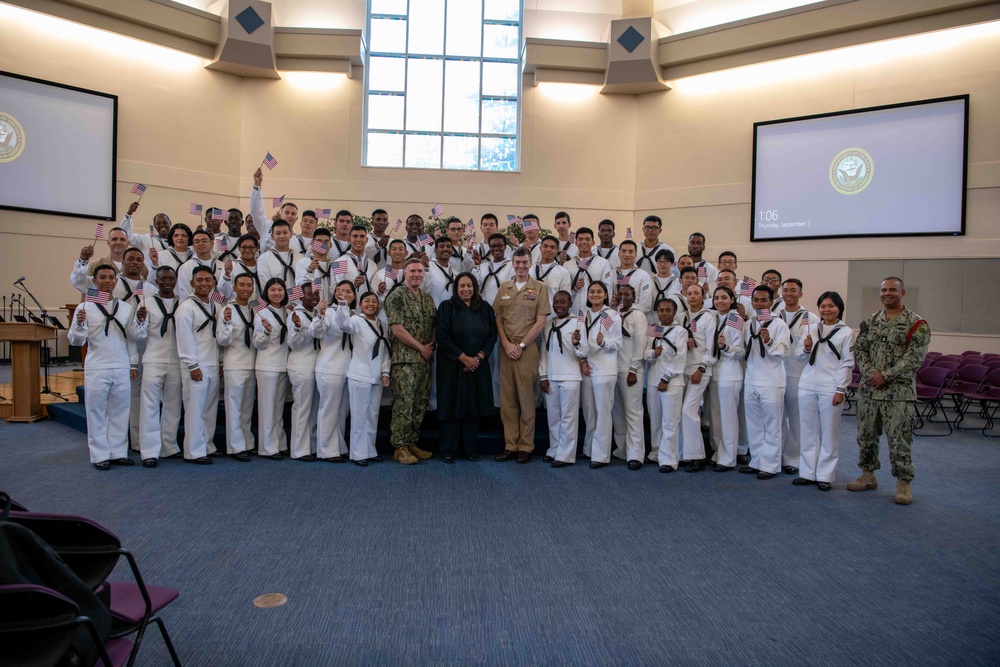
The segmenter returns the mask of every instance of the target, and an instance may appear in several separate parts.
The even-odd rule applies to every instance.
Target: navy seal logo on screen
[[[0,163],[11,162],[21,155],[23,151],[25,141],[24,130],[18,121],[12,116],[4,112],[0,111]]]
[[[871,155],[861,148],[850,148],[842,151],[833,159],[829,172],[830,181],[834,189],[845,195],[852,195],[860,193],[870,184],[874,173],[874,163]]]

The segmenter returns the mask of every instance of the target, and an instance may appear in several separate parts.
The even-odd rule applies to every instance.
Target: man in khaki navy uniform
[[[909,505],[912,501],[910,484],[914,476],[911,449],[916,396],[915,377],[928,351],[930,332],[927,322],[901,304],[905,291],[903,281],[896,277],[888,277],[880,284],[880,298],[884,308],[861,323],[854,348],[855,355],[862,375],[857,417],[858,424],[859,466],[863,472],[860,477],[846,486],[851,492],[877,489],[874,471],[879,469],[878,442],[883,430],[887,436],[892,473],[897,479],[895,503]]]

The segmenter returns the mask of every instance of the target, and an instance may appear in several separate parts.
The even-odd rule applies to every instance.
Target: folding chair
[[[983,387],[983,383],[990,370],[984,365],[967,365],[958,367],[956,375],[950,386],[944,390],[944,395],[953,398],[956,417],[954,424],[955,428],[962,430],[960,425],[964,418],[966,409],[971,402],[967,397],[971,394],[978,393]]]
[[[942,400],[949,381],[949,370],[938,366],[931,366],[918,371],[916,381],[916,391],[917,395],[916,408],[915,430],[922,429],[925,424],[925,418],[928,423],[932,415],[937,413],[939,409],[944,420],[948,427],[948,434],[934,434],[922,433],[916,434],[931,437],[937,437],[953,434],[952,424],[944,410]],[[921,412],[921,405],[925,406]]]
[[[65,664],[71,649],[71,643],[80,626],[84,626],[97,649],[99,659],[94,664],[109,667],[122,667],[128,660],[134,644],[128,639],[110,639],[105,645],[92,619],[80,615],[80,609],[73,601],[54,590],[35,584],[0,585],[0,641],[3,647],[3,664],[7,667],[46,667]]]
[[[145,584],[134,557],[128,550],[123,548],[117,536],[95,522],[76,516],[11,511],[8,520],[29,528],[52,547],[72,570],[95,592],[107,585],[110,596],[110,608],[113,623],[110,635],[117,638],[134,634],[135,638],[128,664],[132,667],[149,624],[156,623],[175,665],[181,664],[162,620],[157,614],[180,595],[177,589]],[[135,582],[105,582],[121,556],[126,558]]]
[[[997,413],[1000,408],[1000,369],[990,371],[985,379],[981,390],[968,396],[969,401],[978,401],[981,407],[980,416],[986,420],[982,430],[983,435],[987,437],[1000,437],[1000,435],[992,435],[989,431],[993,430]]]

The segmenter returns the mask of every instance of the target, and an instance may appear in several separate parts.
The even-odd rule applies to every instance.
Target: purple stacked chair
[[[945,391],[949,384],[952,374],[950,370],[939,365],[935,365],[920,369],[917,374],[916,381],[917,404],[916,409],[916,424],[915,429],[922,429],[925,424],[925,418],[929,422],[932,415],[940,411],[948,428],[947,434],[936,434],[920,433],[916,435],[936,437],[953,434],[952,424],[945,412],[942,400],[945,395]],[[921,405],[926,406],[921,410]]]

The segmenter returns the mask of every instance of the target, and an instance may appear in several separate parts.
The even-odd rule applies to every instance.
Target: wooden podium
[[[40,358],[41,341],[53,339],[57,337],[57,330],[54,326],[32,323],[0,323],[0,341],[10,342],[12,350],[13,415],[6,420],[9,423],[29,423],[45,419],[41,413]]]

